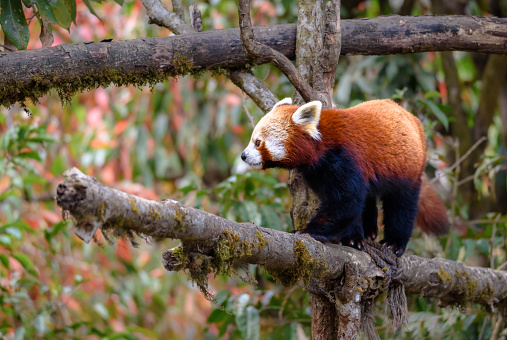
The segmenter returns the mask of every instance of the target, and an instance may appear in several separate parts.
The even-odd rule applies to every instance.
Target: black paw
[[[335,243],[347,246],[354,248],[358,250],[363,250],[365,245],[365,241],[367,241],[360,235],[356,235],[358,236],[345,237],[341,238],[338,242],[335,242]]]
[[[383,241],[380,241],[381,244],[393,251],[393,252],[396,256],[401,257],[404,253],[406,249],[406,246],[402,246],[393,241],[381,240]]]
[[[378,235],[378,231],[374,231],[368,234],[365,234],[365,238],[372,241],[375,241]]]

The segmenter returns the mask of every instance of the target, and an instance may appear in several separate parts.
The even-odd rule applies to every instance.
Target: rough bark
[[[341,41],[340,1],[329,1],[326,6],[325,15],[323,13],[323,1],[299,0],[298,5],[298,15],[296,45],[296,62],[297,70],[315,90],[318,98],[323,104],[324,109],[334,107],[332,96],[336,70],[340,53]],[[312,309],[312,338],[331,339],[355,333],[359,330],[354,322],[347,324],[347,315],[351,310],[338,301],[329,301],[329,297],[318,291],[310,290],[309,298],[314,302],[310,305]],[[291,216],[295,230],[305,229],[307,223],[315,214],[320,204],[318,197],[304,182],[299,171],[291,170],[289,180],[289,186],[291,194]],[[294,103],[302,103],[301,93],[296,92],[294,96]],[[339,315],[343,316],[340,320]],[[327,299],[327,303],[323,302]]]
[[[65,180],[57,188],[57,204],[75,220],[77,236],[89,242],[98,228],[123,236],[136,234],[158,238],[176,238],[197,245],[196,249],[204,256],[211,257],[218,255],[217,246],[224,245],[224,239],[235,256],[228,259],[234,262],[258,264],[283,279],[295,274],[294,280],[282,281],[291,284],[311,282],[315,278],[331,281],[340,278],[344,273],[345,267],[357,268],[358,274],[368,278],[369,285],[360,289],[373,289],[383,282],[385,273],[373,264],[368,254],[345,246],[325,245],[308,236],[292,234],[257,226],[252,223],[237,223],[203,211],[185,206],[175,201],[169,200],[162,202],[146,200],[111,188],[74,168],[65,172]],[[471,267],[446,259],[427,259],[411,255],[403,255],[402,260],[406,280],[405,285],[407,292],[440,299],[442,305],[454,305],[465,306],[472,303],[483,305],[489,310],[507,317],[507,272],[487,268]],[[183,271],[185,266],[172,267]]]
[[[314,100],[318,100],[317,94],[301,75],[289,59],[285,55],[266,45],[258,42],[255,38],[251,24],[250,11],[250,4],[249,0],[239,0],[239,16],[240,34],[243,48],[249,56],[257,60],[268,60],[271,64],[279,69],[289,80],[295,88],[305,100],[307,102]]]
[[[161,81],[167,77],[202,71],[208,69],[231,68],[242,68],[250,65],[267,63],[267,60],[251,60],[243,55],[238,29],[227,29],[160,38],[141,38],[127,41],[66,44],[53,47],[13,52],[0,52],[0,105],[10,105],[17,101],[22,102],[28,98],[35,100],[55,88],[66,98],[75,92],[102,86],[133,84],[140,85]],[[374,55],[457,50],[501,54],[506,54],[507,18],[485,18],[458,16],[438,16],[416,17],[387,16],[373,19],[342,20],[342,45],[341,54],[351,55],[358,54]],[[254,33],[258,41],[282,53],[292,60],[295,56],[296,25],[278,25],[272,27],[254,28]],[[173,12],[176,21],[182,20]]]
[[[201,14],[195,2],[190,6],[190,18],[191,24],[187,25],[176,17],[171,15],[171,12],[161,5],[159,0],[141,0],[149,13],[150,19],[170,30],[172,26],[176,26],[180,32],[176,34],[193,32],[203,32]],[[259,81],[251,72],[238,69],[234,69],[229,72],[229,77],[233,77],[232,81],[256,103],[260,107],[264,110],[274,98],[276,104],[276,98],[263,83]],[[178,11],[181,18],[184,22],[184,14],[183,7],[180,0],[173,2],[173,9]],[[269,109],[275,104],[272,105]]]

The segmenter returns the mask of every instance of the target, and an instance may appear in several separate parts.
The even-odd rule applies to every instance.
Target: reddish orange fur
[[[426,162],[426,141],[422,124],[416,117],[391,100],[371,100],[350,108],[338,110],[332,109],[322,110],[318,128],[321,135],[321,141],[315,140],[299,126],[292,121],[291,117],[298,107],[294,105],[282,105],[276,108],[276,122],[282,124],[284,129],[289,132],[284,141],[287,152],[286,158],[278,162],[278,166],[290,168],[296,165],[311,165],[318,161],[326,151],[341,146],[350,152],[366,181],[375,180],[377,176],[408,181],[418,185],[422,179],[422,187],[418,206],[417,223],[424,231],[440,235],[447,230],[447,216],[445,206],[440,198],[423,175]],[[272,167],[269,161],[265,163],[264,168]],[[271,129],[268,124],[262,129]]]
[[[426,175],[423,175],[418,206],[418,212],[415,223],[418,226],[426,233],[431,233],[437,235],[444,235],[448,230],[448,221],[446,209],[444,203],[427,178]]]

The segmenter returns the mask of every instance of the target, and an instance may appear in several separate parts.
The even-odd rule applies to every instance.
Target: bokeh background
[[[110,246],[98,233],[96,243],[85,244],[72,233],[72,221],[63,220],[53,196],[65,170],[74,166],[108,185],[145,198],[158,200],[171,198],[235,221],[246,221],[281,230],[291,230],[290,203],[286,170],[248,171],[238,157],[251,136],[250,114],[256,122],[263,113],[225,77],[205,74],[199,78],[179,77],[148,87],[99,88],[76,96],[64,106],[55,92],[36,103],[27,103],[28,113],[18,105],[0,108],[0,338],[8,339],[310,339],[310,317],[306,291],[298,287],[284,288],[259,267],[246,268],[259,284],[247,284],[239,277],[210,277],[210,289],[215,295],[215,302],[206,300],[184,273],[166,272],[160,262],[162,252],[179,244],[177,240],[139,240],[139,249],[120,239]],[[454,124],[457,116],[448,95],[448,79],[441,53],[403,55],[340,57],[333,100],[344,108],[369,99],[392,98],[419,117],[425,125],[429,146],[427,172],[448,205],[452,228],[449,235],[435,240],[416,231],[407,251],[425,257],[439,256],[473,265],[505,268],[507,189],[505,181],[507,138],[507,90],[501,90],[479,154],[470,155],[475,172],[463,178],[461,166],[452,166],[463,154],[459,142],[464,138]],[[409,295],[409,324],[395,332],[386,317],[384,296],[376,304],[376,324],[382,339],[490,339],[499,320],[476,307],[440,308],[435,300]],[[60,25],[53,25],[54,45],[74,42],[131,39],[147,36],[162,37],[172,33],[149,24],[142,2],[136,0],[93,2],[77,0],[77,18],[68,31]],[[458,74],[460,105],[472,130],[486,80],[483,72],[489,56],[452,52]],[[297,3],[289,0],[253,1],[253,24],[266,25],[296,22]],[[198,3],[205,30],[237,27],[237,1],[210,1]],[[342,1],[342,18],[363,18],[401,12],[404,0]],[[462,0],[446,9],[447,13],[488,16],[507,12],[506,5],[496,1]],[[293,96],[293,88],[286,78],[267,64],[253,70],[279,98]],[[417,15],[434,14],[431,1],[416,0],[406,14]],[[38,20],[30,20],[30,48],[40,48]],[[33,17],[33,9],[25,7],[25,17]],[[170,0],[162,2],[170,9]]]

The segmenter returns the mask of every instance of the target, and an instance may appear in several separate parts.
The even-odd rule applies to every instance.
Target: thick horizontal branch
[[[321,280],[329,280],[341,277],[345,264],[351,264],[379,282],[382,281],[384,273],[374,266],[368,254],[346,247],[323,244],[307,236],[297,235],[260,227],[250,223],[237,223],[203,211],[185,206],[175,201],[169,200],[161,202],[147,200],[115,190],[73,168],[65,172],[65,180],[57,187],[57,202],[60,207],[71,214],[76,223],[76,234],[87,242],[91,240],[97,229],[110,230],[117,235],[131,235],[133,232],[158,238],[173,238],[180,239],[187,244],[194,244],[208,256],[214,256],[213,251],[226,235],[236,242],[228,244],[229,252],[237,254],[236,261],[261,265],[268,270],[282,271],[286,273],[301,273],[305,266],[311,265],[310,272],[311,277]],[[471,303],[480,304],[507,317],[507,272],[484,268],[468,267],[453,261],[442,259],[427,259],[406,254],[402,259],[406,279],[405,286],[408,292],[439,298],[443,304],[456,304],[464,306]],[[231,250],[233,246],[238,248]]]
[[[167,77],[202,71],[208,69],[243,68],[249,65],[267,63],[267,60],[253,60],[244,56],[241,46],[239,29],[225,29],[160,38],[140,38],[126,41],[75,43],[46,48],[6,53],[0,52],[0,105],[9,105],[29,99],[35,100],[54,88],[66,99],[76,92],[101,86],[134,84],[141,85],[162,81]],[[412,17],[388,16],[371,19],[342,20],[342,55],[374,55],[457,50],[501,54],[507,54],[507,19],[457,16],[434,16]],[[295,56],[296,25],[292,24],[253,28],[257,41],[276,50],[293,60]]]

